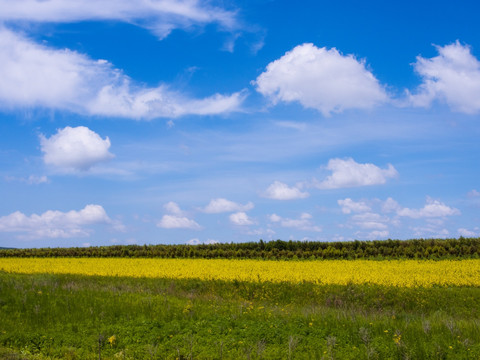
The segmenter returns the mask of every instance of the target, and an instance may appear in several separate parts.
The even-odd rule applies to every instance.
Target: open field
[[[316,284],[335,284],[339,285],[356,284],[373,284],[387,286],[414,287],[419,286],[427,287],[436,285],[447,286],[480,286],[480,259],[454,260],[394,260],[382,261],[360,260],[296,261],[283,261],[223,259],[146,259],[112,258],[5,258],[0,263],[0,271],[19,273],[42,273],[159,278],[212,280],[252,282],[282,282],[295,283],[310,282]]]
[[[423,262],[370,261],[270,261],[236,260],[244,267],[232,269],[235,260],[186,260],[172,259],[174,266],[164,259],[11,259],[0,261],[0,346],[0,356],[11,359],[151,359],[449,359],[480,359],[480,287],[474,284],[458,286],[466,278],[478,278],[478,260]],[[377,283],[351,280],[346,283],[300,281],[298,265],[313,268],[320,265],[329,269],[332,279],[339,275],[343,266],[345,274],[355,271],[358,280],[365,274],[388,279],[388,267],[395,269],[391,274],[416,278],[415,285]],[[443,274],[451,282],[419,284],[418,279],[431,277],[435,272]],[[230,275],[226,278],[204,275],[208,268],[205,264]],[[274,280],[284,273],[290,273],[292,281]],[[130,272],[137,268],[141,275],[133,276]],[[99,269],[109,269],[110,273],[99,273]],[[410,267],[409,272],[397,272]],[[164,271],[170,267],[169,277]],[[424,270],[436,265],[430,272]],[[271,278],[266,277],[269,268]],[[145,271],[150,268],[150,277]]]

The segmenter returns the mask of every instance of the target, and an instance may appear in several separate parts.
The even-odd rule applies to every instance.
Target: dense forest
[[[422,259],[474,258],[480,258],[480,238],[465,238],[461,237],[457,239],[427,239],[360,241],[337,242],[285,241],[279,240],[266,242],[262,240],[258,242],[238,243],[226,243],[191,245],[122,245],[91,247],[54,248],[10,249],[0,250],[0,257],[150,257],[173,258],[236,258],[281,259],[363,259],[413,258]]]

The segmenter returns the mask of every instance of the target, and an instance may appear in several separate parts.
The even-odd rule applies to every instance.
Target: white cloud
[[[212,199],[203,211],[207,213],[212,213],[210,214],[216,213],[231,212],[246,211],[250,210],[255,206],[251,201],[244,205],[233,202],[224,198],[215,198],[217,199]]]
[[[384,216],[377,213],[373,212],[371,207],[362,201],[356,202],[349,198],[337,201],[342,208],[342,212],[345,214],[352,214],[347,224],[339,226],[351,228],[354,227],[362,230],[357,231],[355,234],[358,238],[373,240],[374,239],[383,239],[389,236],[389,225],[399,225],[398,219],[394,218],[393,219],[388,216]],[[394,201],[394,200],[390,198],[382,204],[381,200],[375,200],[371,203],[375,205],[381,204],[384,209],[386,204],[390,207]]]
[[[257,91],[270,98],[273,103],[281,101],[287,102],[298,101],[305,107],[317,109],[326,116],[334,112],[340,112],[346,109],[358,108],[363,109],[370,108],[388,100],[387,94],[372,73],[366,68],[363,60],[359,61],[352,55],[343,55],[336,49],[319,48],[309,42],[296,47],[280,58],[270,63],[262,74],[256,79]]]
[[[209,245],[217,244],[220,242],[214,239],[207,239],[204,243],[204,244]]]
[[[428,218],[443,217],[455,215],[460,215],[460,211],[458,209],[450,207],[439,201],[427,197],[425,206],[421,209],[416,209],[402,208],[396,211],[399,216],[409,217],[415,219],[422,218]]]
[[[165,210],[169,213],[175,215],[182,215],[183,213],[178,204],[172,201],[170,201],[164,205]]]
[[[332,241],[339,242],[345,241],[345,237],[337,234],[335,234],[331,239]]]
[[[249,235],[260,236],[266,235],[264,236],[273,236],[275,233],[275,231],[271,229],[267,229],[259,228],[260,229],[256,229],[247,231],[248,236]]]
[[[31,175],[27,178],[23,177],[18,177],[6,176],[5,179],[7,181],[16,181],[28,184],[29,185],[36,185],[44,183],[49,183],[50,181],[47,176],[44,175],[40,176],[35,175]]]
[[[312,216],[308,213],[302,213],[298,219],[284,218],[276,214],[269,215],[269,220],[273,223],[278,223],[280,226],[290,228],[296,228],[301,230],[308,231],[320,232],[323,230],[318,226],[316,226],[311,223]]]
[[[41,22],[64,23],[87,21],[121,21],[147,28],[160,38],[166,37],[175,28],[188,29],[194,26],[201,26],[217,22],[224,30],[232,30],[238,27],[235,12],[212,6],[207,1],[191,0],[143,0],[134,2],[127,0],[97,0],[93,1],[77,0],[64,1],[58,0],[39,1],[35,0],[17,0],[13,2],[6,0],[0,0],[0,20],[23,22]]]
[[[478,234],[474,232],[464,228],[459,228],[457,231],[460,236],[465,237],[476,237],[477,235]]]
[[[370,239],[375,240],[380,239],[384,240],[388,238],[389,234],[389,231],[385,230],[375,230],[367,234],[367,238]]]
[[[364,229],[388,229],[387,223],[391,220],[387,217],[383,216],[375,213],[367,212],[365,213],[353,215],[351,219],[355,222],[356,225]]]
[[[382,205],[382,211],[386,213],[395,212],[401,208],[397,201],[396,202],[393,198],[389,197]]]
[[[188,245],[198,245],[202,244],[209,245],[218,244],[219,242],[219,241],[212,239],[207,239],[207,240],[203,242],[197,238],[192,238],[185,243]]]
[[[114,156],[108,151],[111,145],[109,138],[102,139],[98,134],[86,127],[80,126],[75,128],[67,127],[58,130],[56,134],[48,138],[42,135],[40,137],[41,149],[44,154],[43,158],[45,163],[61,169],[80,171],[85,171],[97,164],[111,159]]]
[[[133,89],[128,79],[124,78],[123,84],[107,84],[101,88],[95,98],[90,103],[87,110],[94,115],[114,116],[139,119],[151,119],[159,117],[178,117],[186,115],[212,115],[232,112],[239,110],[241,104],[245,96],[244,92],[238,92],[231,95],[224,95],[218,94],[202,99],[190,99],[181,94],[170,90],[167,86],[163,85],[156,88],[143,88]]]
[[[474,189],[473,190],[467,193],[467,196],[472,198],[476,197],[480,197],[480,192]]]
[[[284,183],[278,181],[274,181],[266,190],[263,194],[264,197],[277,200],[287,200],[300,199],[305,198],[309,196],[309,192],[303,192],[297,187],[290,187]]]
[[[254,224],[254,223],[248,216],[245,212],[236,212],[238,213],[234,213],[229,216],[230,222],[233,224],[241,226],[250,225]]]
[[[352,158],[344,159],[330,159],[325,169],[332,171],[331,175],[321,182],[316,181],[313,185],[320,189],[331,189],[373,185],[384,184],[388,178],[394,178],[398,176],[396,169],[389,163],[386,169],[382,169],[375,165],[368,163],[364,164],[356,163]]]
[[[201,99],[190,98],[172,90],[166,85],[150,88],[134,84],[128,76],[105,60],[94,60],[85,55],[69,50],[60,50],[37,44],[25,37],[0,27],[0,106],[11,109],[19,107],[44,107],[71,111],[85,115],[98,115],[112,117],[121,117],[137,119],[150,119],[162,117],[176,118],[185,115],[202,115],[226,113],[238,110],[246,95],[242,92],[226,95],[217,94]]]
[[[158,227],[168,229],[189,229],[200,230],[202,227],[198,223],[191,219],[189,219],[181,209],[177,203],[171,201],[163,205],[168,214],[165,214],[157,224]]]
[[[282,218],[276,214],[273,214],[269,216],[270,221],[273,222],[280,222]]]
[[[200,230],[201,226],[193,220],[183,216],[179,216],[166,214],[162,218],[157,224],[158,227],[168,229],[187,229]]]
[[[349,214],[353,212],[363,212],[370,211],[371,209],[366,203],[362,202],[356,202],[349,198],[347,198],[343,200],[338,200],[337,202],[342,208],[342,212],[345,214]]]
[[[197,245],[201,244],[201,241],[197,238],[193,238],[187,241],[188,246],[189,245]]]
[[[117,222],[110,219],[102,206],[93,204],[85,206],[82,210],[78,211],[73,210],[68,212],[49,210],[40,215],[34,214],[28,216],[18,211],[6,216],[0,217],[0,232],[9,232],[20,233],[19,238],[33,239],[50,238],[61,238],[86,237],[90,235],[92,231],[84,226],[99,224],[109,224],[114,226],[118,230],[124,227]]]
[[[410,102],[415,106],[420,106],[424,107],[429,106],[434,100],[444,101],[455,111],[470,114],[477,114],[480,110],[480,63],[472,54],[469,46],[463,45],[456,41],[455,43],[441,47],[442,46],[436,46],[439,55],[432,58],[425,58],[418,56],[414,67],[416,72],[421,76],[423,81],[414,95],[407,92]]]
[[[412,229],[414,232],[414,236],[417,237],[438,238],[445,238],[449,236],[449,232],[446,228],[441,229],[436,226],[432,225],[428,225],[424,227],[413,227]]]
[[[302,122],[288,121],[276,121],[275,124],[276,125],[283,128],[291,129],[299,131],[305,131],[307,127],[307,124]]]

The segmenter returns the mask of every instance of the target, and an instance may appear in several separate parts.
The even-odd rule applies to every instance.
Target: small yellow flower
[[[112,335],[112,336],[108,338],[108,343],[109,343],[112,348],[114,344],[115,346],[116,340],[117,340],[116,335]]]

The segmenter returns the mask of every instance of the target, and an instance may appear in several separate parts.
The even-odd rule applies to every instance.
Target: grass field
[[[34,267],[25,263],[13,272],[6,272],[6,263],[2,258],[0,279],[0,358],[11,359],[398,359],[480,359],[480,287],[452,282],[419,284],[417,279],[432,277],[425,270],[429,266],[440,265],[430,273],[440,272],[446,278],[462,280],[471,276],[478,278],[478,264],[467,260],[448,262],[420,262],[414,286],[389,285],[351,281],[345,284],[297,280],[288,264],[313,268],[322,262],[276,262],[280,267],[268,267],[272,273],[290,272],[295,281],[274,281],[251,270],[252,279],[232,275],[230,279],[218,279],[197,273],[198,277],[156,277],[109,276],[54,273],[54,265],[33,274]],[[370,266],[377,264],[376,276],[386,278],[386,267],[396,265],[390,261],[371,261]],[[99,259],[81,259],[93,261],[88,264],[82,263],[84,273],[91,275]],[[330,272],[337,275],[342,263],[324,261],[322,266],[330,266]],[[229,259],[212,263],[227,273]],[[184,273],[195,270],[195,259],[184,269]],[[133,268],[116,264],[117,273]],[[37,262],[63,259],[23,259]],[[349,261],[349,266],[359,266],[357,261]],[[375,272],[375,268],[366,268],[369,273]],[[134,259],[144,264],[147,259]],[[363,274],[357,269],[357,279]],[[411,267],[409,277],[415,275]]]

